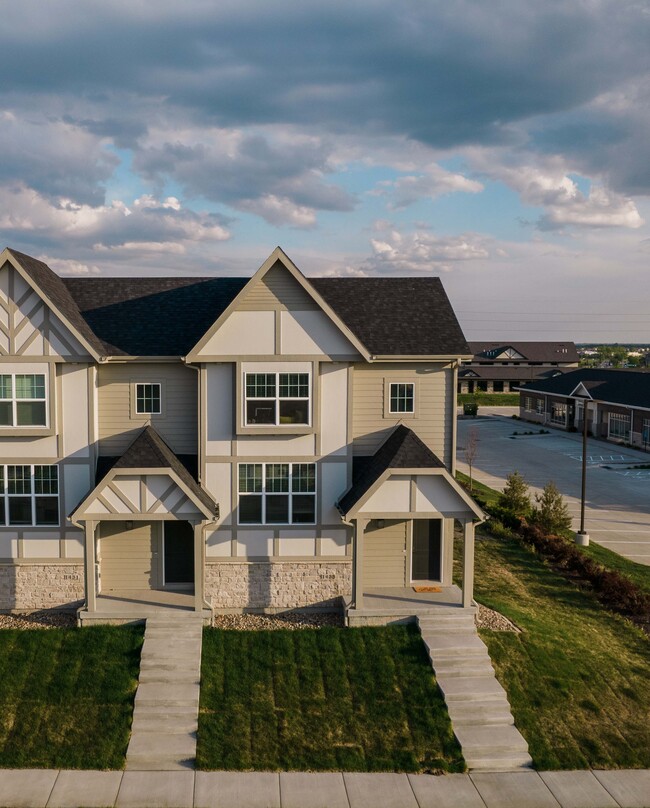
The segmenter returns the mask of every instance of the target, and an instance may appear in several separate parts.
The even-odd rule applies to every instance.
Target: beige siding
[[[238,310],[266,310],[274,308],[279,305],[293,310],[315,310],[317,306],[313,300],[296,280],[280,264],[276,264],[264,277],[261,282],[257,284],[246,293],[245,297],[238,306]]]
[[[101,588],[103,592],[114,590],[144,590],[156,587],[158,583],[154,565],[154,556],[157,526],[148,522],[133,522],[133,529],[127,530],[125,522],[103,522],[100,527],[100,554]]]
[[[363,579],[364,590],[379,587],[404,587],[406,582],[406,535],[407,521],[400,521],[386,520],[382,528],[378,527],[377,521],[371,520],[366,529],[364,538]]]
[[[98,375],[99,423],[100,455],[120,455],[125,451],[144,425],[150,422],[176,453],[196,454],[198,449],[197,424],[197,372],[178,363],[158,364],[141,364],[130,363],[101,366]],[[163,415],[132,417],[132,384],[138,382],[162,382]]]
[[[453,371],[442,366],[426,366],[403,363],[403,365],[383,364],[367,366],[359,364],[354,366],[353,383],[353,450],[355,455],[369,455],[375,452],[396,424],[402,422],[414,431],[447,466],[451,465],[452,426],[451,422],[455,392],[453,388]],[[399,381],[416,383],[416,403],[414,415],[390,415],[386,406],[387,385]]]

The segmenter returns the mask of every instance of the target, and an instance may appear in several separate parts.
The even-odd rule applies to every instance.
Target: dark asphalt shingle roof
[[[593,399],[625,406],[650,408],[650,372],[625,370],[582,368],[548,380],[533,382],[522,387],[521,391],[536,391],[564,396],[569,396],[580,383],[584,384]]]
[[[472,379],[517,381],[524,382],[539,378],[544,379],[551,377],[557,374],[562,374],[570,371],[570,369],[559,367],[537,366],[532,367],[524,365],[512,367],[490,366],[471,364],[473,365],[463,365],[459,370],[458,376],[461,380],[465,378]]]
[[[354,465],[354,478],[352,487],[342,496],[337,505],[342,514],[347,514],[354,505],[373,485],[387,469],[412,468],[445,468],[444,464],[422,441],[412,430],[403,425],[398,425],[374,455]]]
[[[307,278],[310,282],[343,321],[373,355],[470,355],[471,351],[439,278],[414,278],[410,277],[388,278]]]
[[[174,471],[191,492],[213,513],[217,513],[217,505],[207,492],[201,488],[185,466],[155,430],[150,426],[146,426],[130,445],[122,456],[112,465],[112,469],[159,468],[169,468]]]
[[[186,356],[248,282],[250,278],[234,277],[150,278],[61,278],[42,262],[12,250],[13,254],[44,294],[99,353],[106,355],[152,356]],[[471,352],[439,278],[365,278],[310,278],[306,279],[372,355],[427,355],[469,356]]]
[[[540,361],[549,363],[554,361],[569,362],[579,362],[579,356],[575,344],[570,341],[517,341],[513,342],[503,341],[485,341],[479,342],[471,341],[469,345],[472,353],[477,361],[486,360],[492,361],[501,353],[508,348],[512,348],[523,356],[527,361]],[[498,361],[514,361],[511,359]]]

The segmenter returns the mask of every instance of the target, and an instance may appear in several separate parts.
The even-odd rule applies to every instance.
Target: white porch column
[[[87,521],[85,524],[85,539],[84,546],[85,568],[85,583],[86,605],[87,612],[96,612],[96,599],[97,595],[96,576],[96,554],[95,535],[97,523],[94,521]]]
[[[204,578],[204,556],[203,523],[193,524],[194,536],[194,575],[195,603],[194,610],[199,613],[203,608]]]
[[[355,609],[363,609],[363,567],[364,537],[365,529],[369,520],[365,519],[356,519],[354,522],[355,528],[353,550],[353,601]]]
[[[474,562],[475,530],[474,523],[470,520],[464,521],[464,552],[463,569],[462,592],[462,604],[464,608],[472,606],[474,579]]]

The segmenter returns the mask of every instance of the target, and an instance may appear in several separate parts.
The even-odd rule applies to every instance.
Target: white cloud
[[[488,258],[487,238],[475,233],[468,233],[458,236],[439,236],[427,231],[416,231],[404,234],[383,221],[375,223],[381,237],[371,239],[372,255],[361,264],[361,270],[374,272],[402,274],[417,272],[448,272],[458,263]]]
[[[484,187],[480,182],[470,179],[459,173],[450,172],[436,164],[431,164],[423,173],[405,175],[393,181],[384,181],[380,183],[376,193],[380,195],[387,195],[391,197],[389,207],[393,209],[404,208],[424,198],[434,198],[455,192],[478,193],[482,191]]]

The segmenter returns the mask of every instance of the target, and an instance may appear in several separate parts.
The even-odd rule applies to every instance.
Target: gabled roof
[[[581,368],[544,381],[538,380],[521,387],[522,392],[537,392],[572,397],[579,386],[582,383],[594,400],[626,406],[650,409],[650,372],[643,371]]]
[[[91,349],[94,356],[187,356],[214,326],[253,279],[244,277],[74,278],[62,279],[45,264],[12,249],[10,255],[22,268],[48,303]],[[471,352],[439,278],[389,278],[306,278],[278,247],[267,260],[258,273],[273,266],[280,258],[313,299],[360,351],[362,355],[375,357],[412,356],[470,357]]]
[[[458,372],[459,379],[476,378],[484,380],[501,380],[525,383],[538,378],[543,379],[549,378],[559,374],[570,372],[570,368],[542,366],[530,366],[526,365],[512,366],[490,365],[473,364],[461,366]]]
[[[32,257],[8,247],[6,251],[13,260],[12,265],[22,271],[35,290],[61,319],[89,349],[92,354],[97,358],[105,353],[105,346],[82,316],[76,303],[64,281],[44,263]]]
[[[356,333],[349,328],[309,281],[279,246],[271,254],[227,308],[221,314],[193,348],[189,352],[188,357],[193,360],[198,357],[201,350],[218,330],[231,312],[236,309],[239,300],[245,298],[251,288],[259,284],[268,272],[276,266],[280,266],[292,276],[314,302],[353,345],[364,358],[369,358],[367,349]]]
[[[575,344],[570,341],[489,341],[471,341],[469,345],[472,353],[477,362],[484,360],[494,361],[500,354],[509,349],[513,349],[528,361],[557,362],[579,362],[579,356]]]
[[[359,500],[388,469],[439,468],[445,469],[444,464],[422,441],[412,430],[403,425],[398,425],[372,457],[364,465],[361,473],[352,486],[341,498],[337,504],[338,509],[344,514],[348,513]]]

